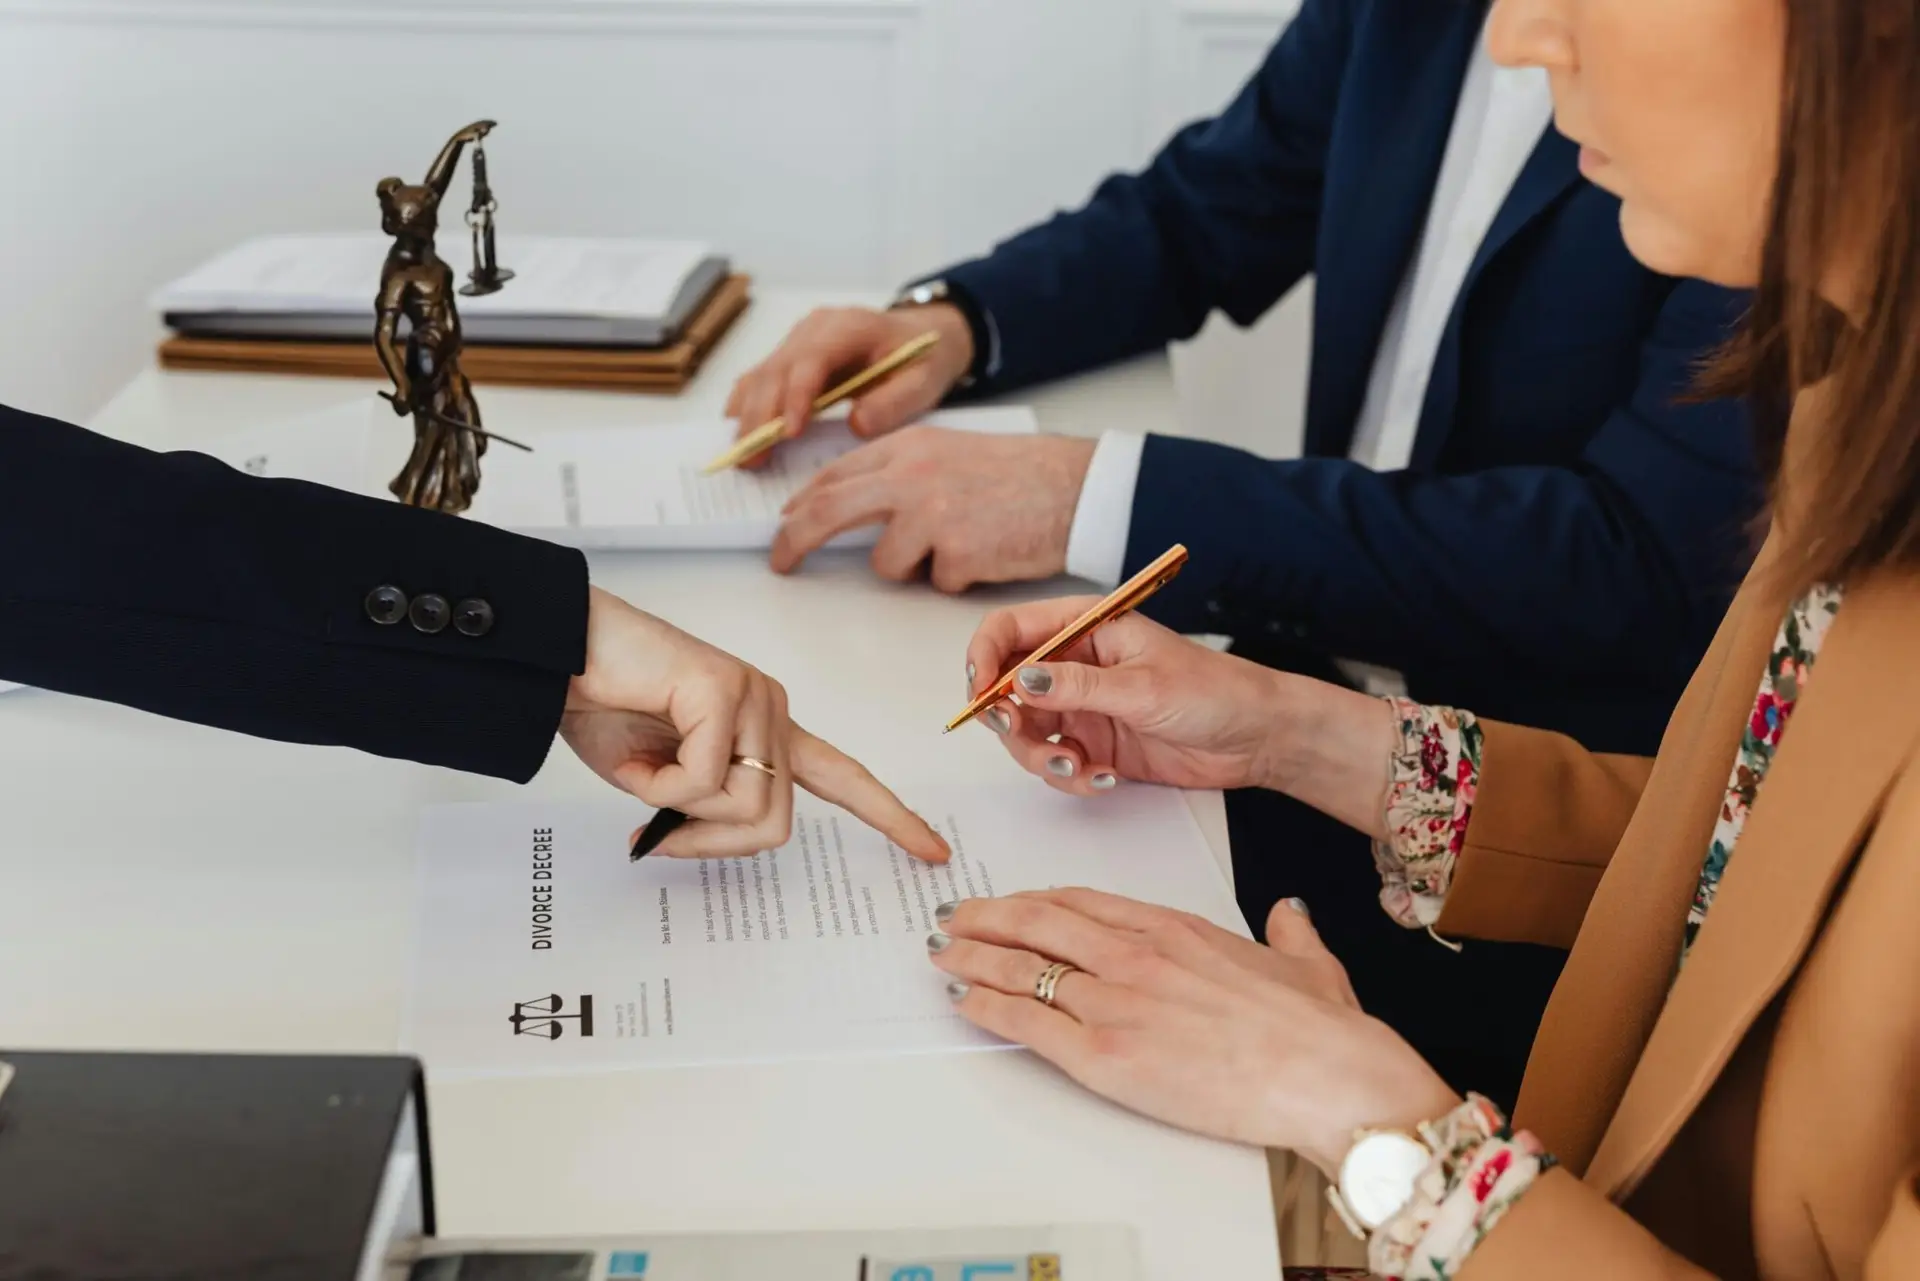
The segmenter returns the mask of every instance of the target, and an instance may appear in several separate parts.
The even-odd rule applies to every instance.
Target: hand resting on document
[[[1295,1150],[1332,1172],[1362,1127],[1405,1128],[1448,1111],[1461,1100],[1397,1032],[1361,1012],[1340,962],[1325,948],[1298,899],[1274,906],[1264,946],[1185,913],[1089,890],[1071,889],[960,902],[939,908],[941,931],[928,940],[932,963],[951,977],[949,993],[961,1015],[990,1032],[1029,1047],[1092,1091],[1144,1114],[1201,1133],[1248,1144]],[[1058,980],[1051,1008],[1034,998],[1037,979],[1056,960],[1075,967]]]

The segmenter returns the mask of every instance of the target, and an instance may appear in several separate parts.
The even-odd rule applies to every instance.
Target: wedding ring
[[[1075,971],[1076,967],[1063,962],[1055,962],[1042,972],[1035,983],[1034,992],[1035,998],[1048,1007],[1054,1007],[1057,986],[1062,978],[1067,974]]]
[[[737,755],[732,758],[733,764],[743,766],[763,773],[770,777],[778,778],[775,766],[770,762],[754,757]]]

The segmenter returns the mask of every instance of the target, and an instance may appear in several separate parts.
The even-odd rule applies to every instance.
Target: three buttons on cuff
[[[377,625],[393,626],[406,619],[416,631],[426,635],[437,635],[450,625],[460,634],[472,638],[484,637],[493,629],[495,613],[490,603],[484,599],[469,598],[452,605],[442,594],[424,593],[411,599],[397,586],[386,584],[373,588],[365,598],[364,607],[367,617]]]

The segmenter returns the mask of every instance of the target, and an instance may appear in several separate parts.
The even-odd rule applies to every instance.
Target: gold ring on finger
[[[773,764],[760,758],[741,755],[735,755],[732,759],[733,764],[746,767],[763,773],[772,778],[777,778],[777,770]]]
[[[1054,1007],[1057,988],[1060,981],[1064,976],[1075,971],[1076,967],[1064,962],[1055,962],[1047,967],[1039,976],[1034,987],[1034,997],[1048,1007]]]

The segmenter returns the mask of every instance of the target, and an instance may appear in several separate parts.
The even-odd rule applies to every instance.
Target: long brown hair
[[[1776,571],[1796,589],[1818,582],[1844,582],[1883,564],[1920,564],[1920,0],[1788,0],[1778,166],[1760,282],[1745,326],[1702,375],[1704,393],[1746,395],[1753,405],[1758,446],[1776,512],[1784,506],[1794,515],[1778,529]],[[1817,295],[1842,251],[1863,284],[1845,317]],[[1793,465],[1785,468],[1788,408],[1796,392],[1824,381],[1818,420],[1796,427]]]

